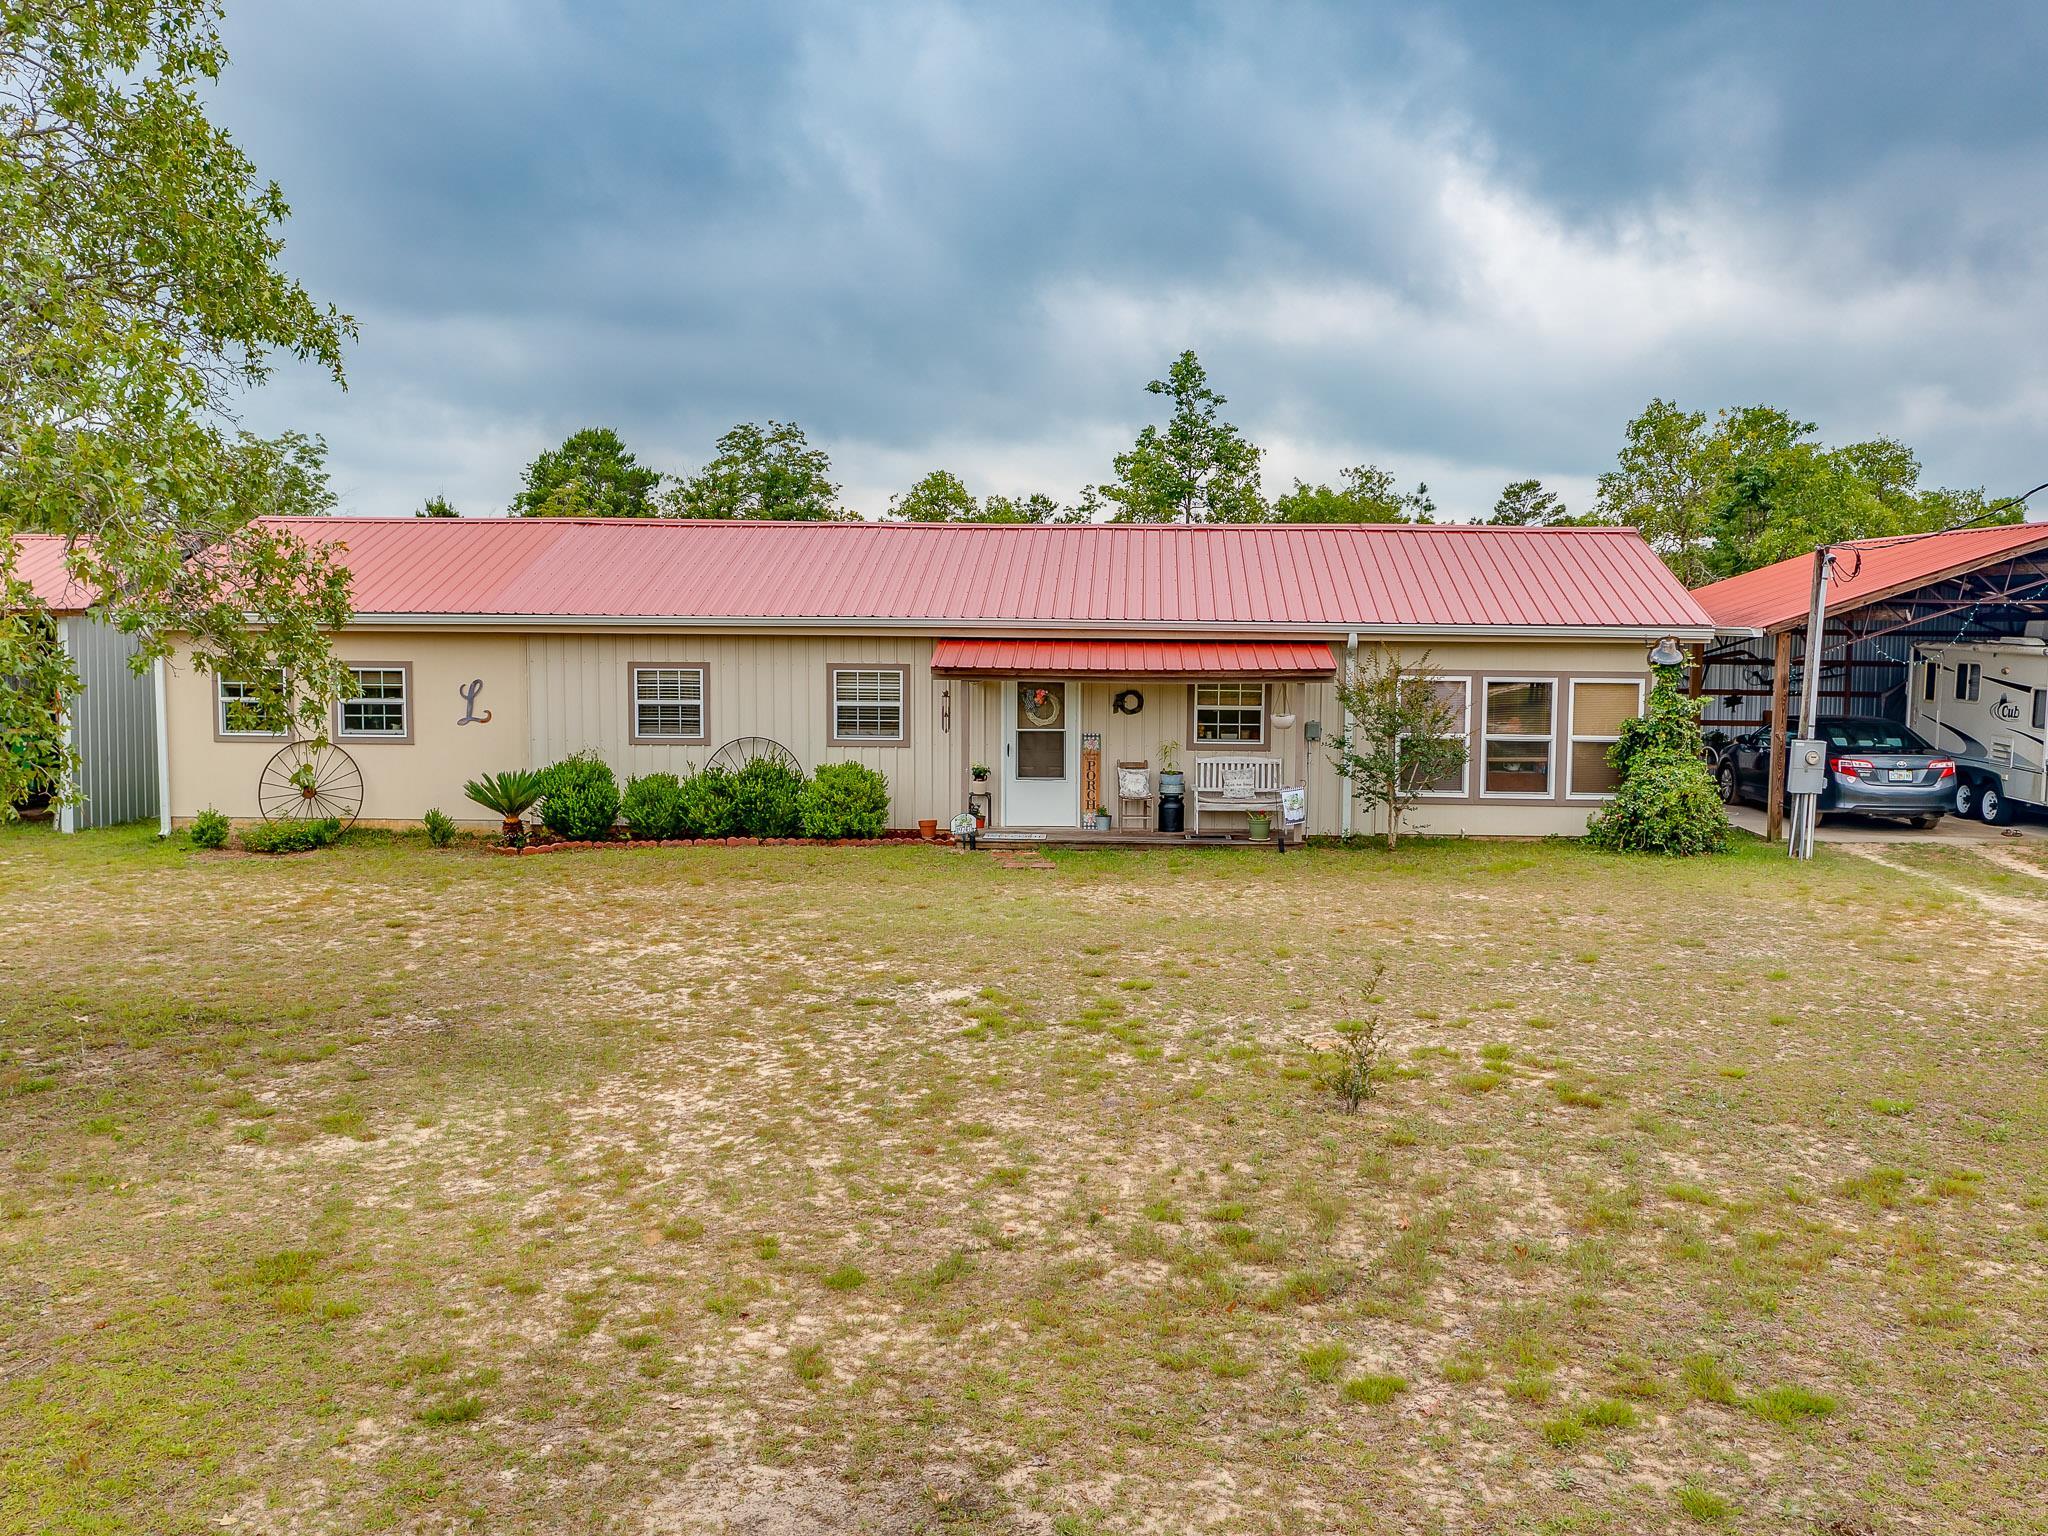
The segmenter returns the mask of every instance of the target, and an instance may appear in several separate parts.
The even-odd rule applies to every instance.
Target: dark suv
[[[1906,727],[1867,717],[1820,717],[1818,734],[1828,742],[1827,782],[1818,802],[1822,812],[1850,812],[1903,818],[1916,827],[1928,827],[1953,806],[1957,778],[1954,758],[1934,751],[1927,742]],[[1762,802],[1766,799],[1770,759],[1770,730],[1765,726],[1735,738],[1721,758],[1716,774],[1723,802]],[[1795,723],[1790,735],[1801,735]]]

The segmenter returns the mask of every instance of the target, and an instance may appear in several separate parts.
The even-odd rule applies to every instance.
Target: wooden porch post
[[[1776,634],[1771,699],[1769,776],[1767,790],[1766,839],[1775,842],[1781,837],[1785,800],[1785,781],[1788,756],[1786,737],[1788,725],[1789,682],[1792,665],[1792,635],[1789,628]]]
[[[1707,666],[1705,643],[1693,648],[1691,655],[1691,664],[1688,670],[1687,693],[1688,697],[1695,699],[1702,697]]]

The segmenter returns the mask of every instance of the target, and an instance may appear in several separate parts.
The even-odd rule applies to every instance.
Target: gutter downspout
[[[1347,840],[1352,836],[1354,798],[1350,792],[1348,781],[1339,779],[1341,797],[1340,826],[1341,836]],[[1359,634],[1354,630],[1347,633],[1345,671],[1341,684],[1348,684],[1355,670]],[[1348,737],[1354,725],[1347,709],[1340,711],[1340,729]]]
[[[168,839],[172,830],[168,739],[166,662],[159,656],[152,663],[155,721],[156,772],[159,801],[159,836]]]

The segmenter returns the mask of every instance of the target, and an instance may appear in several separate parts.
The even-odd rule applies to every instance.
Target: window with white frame
[[[342,698],[339,708],[339,736],[355,739],[404,741],[410,737],[408,670],[402,665],[356,666],[349,668],[352,686],[350,695]]]
[[[1452,722],[1445,734],[1455,736],[1469,746],[1470,716],[1470,680],[1465,678],[1439,678],[1432,682],[1433,693],[1452,711]],[[1466,759],[1456,771],[1439,777],[1418,787],[1417,792],[1423,796],[1461,798],[1469,793],[1470,758],[1469,749]],[[1408,739],[1404,732],[1398,740],[1403,743]]]
[[[1266,685],[1257,683],[1224,682],[1195,684],[1194,739],[1197,744],[1257,745],[1264,742],[1266,703]]]
[[[1487,679],[1485,689],[1482,743],[1482,793],[1487,795],[1547,797],[1551,793],[1556,684],[1548,679]]]
[[[271,701],[266,705],[261,686],[253,679],[217,676],[216,733],[223,737],[280,737],[285,735],[282,673],[274,671],[270,674]]]
[[[838,667],[831,671],[831,738],[838,743],[899,743],[905,739],[905,670],[897,667]]]
[[[1579,680],[1572,681],[1569,723],[1568,794],[1573,797],[1604,797],[1615,793],[1620,778],[1617,771],[1608,761],[1608,750],[1619,738],[1624,722],[1642,712],[1642,684],[1638,681]]]
[[[640,741],[678,741],[701,742],[707,740],[704,709],[705,675],[703,667],[647,665],[632,667],[633,737]]]

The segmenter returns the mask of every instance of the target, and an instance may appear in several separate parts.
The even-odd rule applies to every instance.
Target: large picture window
[[[401,664],[350,667],[351,693],[340,701],[338,712],[338,736],[349,740],[410,741],[409,667]]]
[[[905,711],[906,669],[893,666],[875,667],[841,666],[830,668],[830,740],[833,745],[902,744],[908,739]]]
[[[273,672],[270,677],[271,691],[276,702],[266,710],[260,686],[252,679],[221,676],[216,678],[216,735],[222,738],[254,738],[277,739],[286,736],[281,673]]]
[[[705,711],[705,668],[696,665],[638,664],[631,667],[632,739],[635,744],[685,743],[698,745],[708,740]]]
[[[1551,794],[1555,725],[1556,683],[1547,679],[1487,679],[1485,689],[1482,755],[1482,791],[1483,795],[1545,797]]]
[[[1571,685],[1569,725],[1568,795],[1574,798],[1607,797],[1618,788],[1618,773],[1607,760],[1608,749],[1619,739],[1623,723],[1642,712],[1642,683],[1637,681],[1574,680]]]
[[[1266,692],[1264,683],[1196,683],[1195,688],[1193,739],[1198,744],[1258,745],[1264,742]]]

